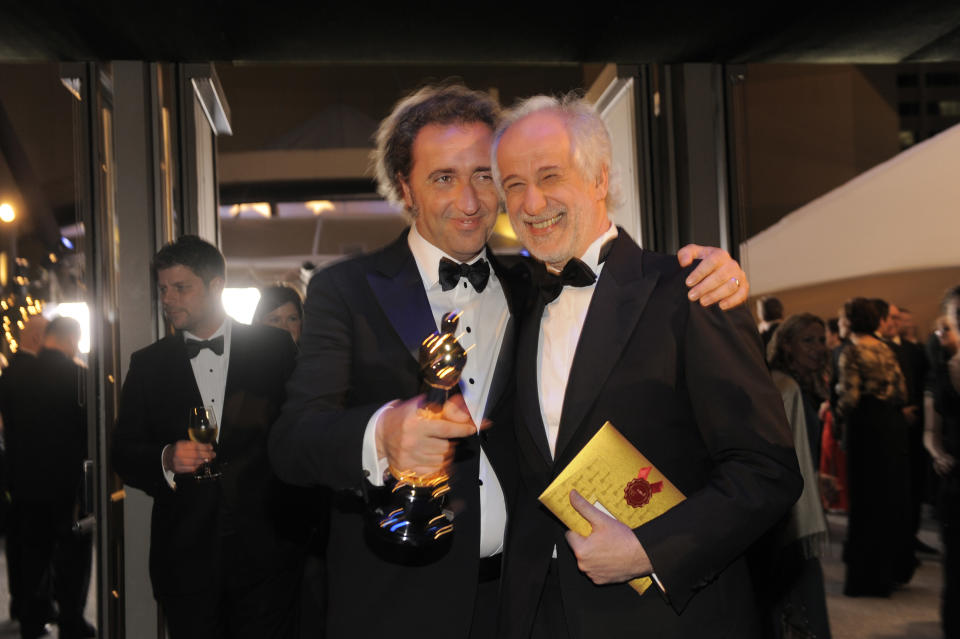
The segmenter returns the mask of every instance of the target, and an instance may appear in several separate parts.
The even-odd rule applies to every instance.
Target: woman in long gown
[[[910,529],[909,502],[910,495],[907,426],[901,410],[906,397],[904,378],[892,349],[873,335],[881,320],[873,302],[864,298],[855,298],[844,304],[844,315],[850,324],[851,340],[842,350],[839,361],[838,406],[839,417],[843,420],[847,449],[849,508],[848,528],[843,557],[846,564],[845,596],[888,596],[896,586],[908,582],[916,566]]]

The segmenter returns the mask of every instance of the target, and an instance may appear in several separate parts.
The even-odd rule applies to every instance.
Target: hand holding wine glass
[[[202,444],[188,440],[180,440],[164,448],[163,468],[176,474],[192,473],[205,462],[215,458],[216,452],[211,444]]]
[[[195,443],[194,452],[203,455],[203,463],[196,467],[193,477],[198,480],[209,480],[219,478],[222,474],[213,460],[216,456],[215,449],[218,428],[214,411],[209,407],[195,407],[190,409],[188,420],[188,432],[191,442]],[[188,448],[184,446],[186,454]]]

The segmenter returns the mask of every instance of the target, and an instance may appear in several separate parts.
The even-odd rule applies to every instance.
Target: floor
[[[922,563],[910,584],[895,592],[889,599],[849,598],[842,596],[844,567],[841,558],[841,541],[845,534],[846,516],[830,514],[828,518],[831,532],[830,550],[823,562],[827,600],[833,639],[942,639],[939,622],[939,599],[942,582],[940,557],[936,555],[919,555]],[[0,639],[11,639],[19,637],[19,628],[16,622],[8,619],[9,595],[7,588],[5,554],[0,552]],[[919,536],[926,543],[936,548],[941,546],[935,523],[925,517]],[[96,623],[95,588],[92,587],[86,613],[87,620]],[[55,639],[58,635],[55,625],[50,636]]]
[[[842,595],[844,565],[841,560],[841,542],[845,534],[846,518],[841,515],[828,515],[831,534],[830,553],[823,563],[827,601],[833,639],[942,639],[939,618],[940,595],[942,584],[941,562],[938,555],[919,554],[921,564],[910,583],[893,593],[890,598],[849,598]],[[920,539],[929,545],[939,549],[940,541],[935,522],[925,517],[919,535]]]
[[[20,638],[19,624],[9,618],[9,592],[6,574],[6,553],[4,547],[4,539],[0,537],[0,639],[16,639]],[[96,596],[96,578],[97,558],[94,554],[90,590],[85,610],[85,618],[95,626],[97,621]],[[59,633],[56,625],[51,625],[50,639],[59,639]]]

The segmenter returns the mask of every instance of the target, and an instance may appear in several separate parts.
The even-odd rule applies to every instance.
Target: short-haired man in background
[[[95,630],[83,617],[89,587],[93,542],[89,535],[75,534],[72,529],[77,518],[83,462],[87,452],[86,414],[77,396],[85,370],[75,362],[81,331],[79,323],[72,318],[56,317],[46,325],[41,346],[35,357],[28,355],[20,356],[12,367],[0,377],[0,399],[7,450],[7,479],[15,513],[12,533],[16,557],[19,614],[22,638],[30,638],[46,635],[45,624],[51,616],[51,588],[59,607],[58,621],[60,636],[66,639],[95,636]]]
[[[784,315],[784,310],[782,302],[778,298],[771,296],[764,296],[757,301],[757,313],[760,320],[758,327],[764,348],[769,344],[773,334],[783,319]]]
[[[113,437],[113,467],[126,483],[154,497],[150,549],[150,573],[155,596],[161,606],[171,638],[295,638],[305,525],[300,518],[304,508],[293,488],[281,484],[271,470],[267,457],[267,433],[284,400],[284,383],[294,365],[296,348],[288,332],[265,326],[249,326],[231,321],[225,314],[220,298],[225,284],[225,259],[214,246],[195,236],[184,236],[159,250],[152,263],[164,315],[176,332],[133,354],[123,387],[118,422]],[[218,424],[217,447],[189,440],[187,428],[190,410],[211,407]],[[223,473],[218,479],[201,481],[192,476],[201,464],[214,458]]]

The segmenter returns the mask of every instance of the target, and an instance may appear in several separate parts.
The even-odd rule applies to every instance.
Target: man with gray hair
[[[500,108],[490,96],[458,85],[422,88],[398,102],[377,133],[376,172],[380,192],[389,200],[401,203],[413,222],[395,242],[377,252],[335,264],[312,277],[306,297],[300,359],[288,386],[288,402],[270,437],[271,462],[281,479],[304,486],[323,485],[336,490],[327,552],[330,589],[327,637],[421,636],[426,622],[449,638],[495,637],[495,614],[508,503],[516,486],[512,413],[514,314],[528,300],[522,274],[508,271],[486,245],[498,215],[499,201],[490,168],[490,147]],[[383,483],[383,474],[390,468],[424,475],[448,468],[452,477],[448,503],[455,516],[452,543],[442,556],[406,557],[367,538],[364,531],[364,493]],[[442,418],[426,420],[417,414],[423,403],[417,355],[422,340],[437,329],[442,314],[459,308],[460,343],[471,350],[461,377],[460,394],[446,403]],[[707,303],[733,294],[736,303],[742,291],[730,289],[726,281],[743,273],[724,251],[691,247],[690,253],[707,252],[710,256],[696,276],[694,293]],[[487,420],[494,425],[478,434],[478,425]]]
[[[766,369],[757,331],[748,312],[742,306],[727,313],[690,303],[684,283],[691,269],[681,267],[675,257],[643,250],[609,220],[611,160],[609,134],[593,108],[581,99],[537,96],[504,113],[495,135],[493,154],[496,179],[518,238],[542,264],[533,279],[541,283],[541,294],[521,322],[517,362],[516,432],[521,480],[505,551],[500,637],[633,637],[641,633],[659,637],[757,637],[760,629],[743,552],[788,510],[799,494],[802,484],[782,403]],[[608,420],[687,496],[685,501],[639,528],[630,529],[572,490],[570,503],[592,526],[587,537],[568,531],[536,498]],[[624,582],[651,575],[657,592],[640,596]]]

